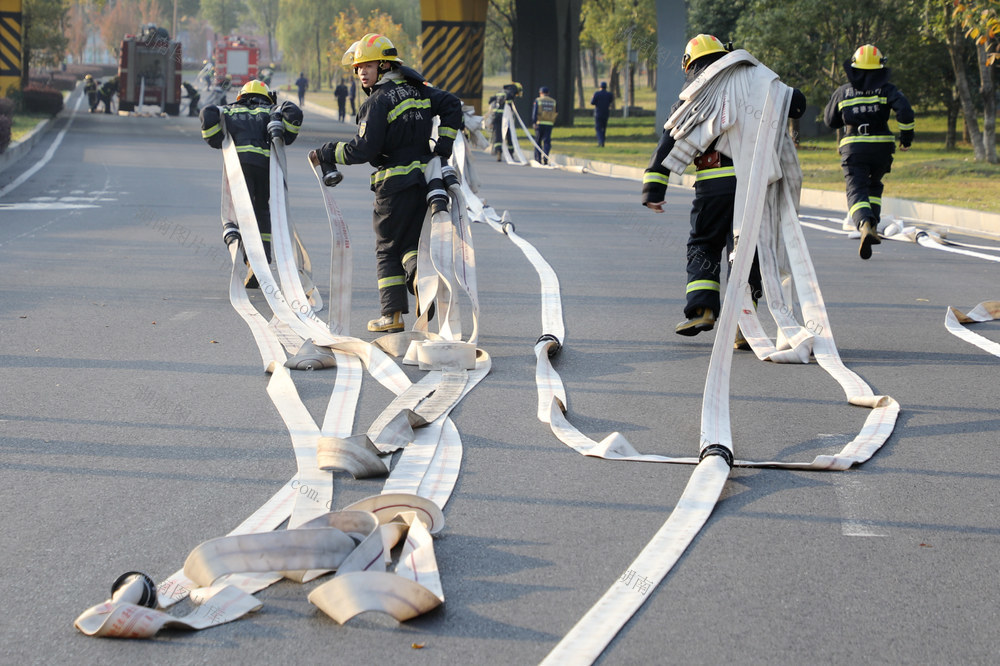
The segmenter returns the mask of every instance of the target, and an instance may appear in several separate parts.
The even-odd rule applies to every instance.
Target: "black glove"
[[[441,157],[443,161],[447,161],[452,156],[453,139],[446,137],[439,137],[434,148],[434,154]]]
[[[335,143],[327,143],[315,151],[319,164],[323,178],[322,179],[325,186],[333,187],[340,183],[343,179],[343,175],[339,171],[335,162]]]
[[[317,149],[317,154],[321,163],[336,164],[336,143],[329,142]]]

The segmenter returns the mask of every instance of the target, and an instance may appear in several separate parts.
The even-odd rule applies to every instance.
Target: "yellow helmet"
[[[93,78],[92,74],[89,74],[89,73],[84,76],[85,80],[92,80]]]
[[[878,48],[870,44],[865,44],[856,50],[851,59],[851,64],[853,68],[869,70],[882,69],[885,65],[887,59]]]
[[[251,95],[260,95],[270,99],[270,92],[266,84],[259,80],[253,80],[248,82],[242,87],[238,96],[237,97],[237,101],[241,100],[245,97]]]
[[[353,44],[344,54],[341,64],[352,66],[366,62],[379,61],[389,61],[399,63],[404,63],[398,56],[397,50],[389,39],[383,35],[373,33],[369,33]]]
[[[692,63],[703,56],[713,53],[724,53],[728,50],[719,39],[712,35],[706,34],[699,34],[687,42],[681,65],[684,71],[687,71]]]

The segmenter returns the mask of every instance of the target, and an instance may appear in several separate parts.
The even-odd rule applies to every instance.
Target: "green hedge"
[[[32,84],[23,90],[22,102],[25,110],[29,113],[35,113],[46,114],[54,116],[63,109],[63,96],[60,91],[50,87],[42,86]]]

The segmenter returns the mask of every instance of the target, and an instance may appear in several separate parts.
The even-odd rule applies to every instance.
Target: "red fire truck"
[[[260,50],[254,41],[233,35],[226,38],[216,43],[213,56],[216,76],[220,79],[231,77],[231,85],[235,87],[241,86],[252,80],[256,80],[258,75],[258,64],[260,57]]]
[[[165,114],[175,116],[179,114],[181,96],[182,60],[181,43],[170,39],[166,30],[150,24],[143,27],[140,35],[126,35],[121,43],[118,72],[119,86],[119,110],[129,112],[142,105],[160,106]]]

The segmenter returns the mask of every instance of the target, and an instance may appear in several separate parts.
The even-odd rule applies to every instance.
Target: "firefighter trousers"
[[[269,209],[269,171],[268,167],[253,164],[241,163],[242,169],[254,212],[257,220],[258,227],[263,243],[266,256],[270,264],[272,258],[271,247],[271,221]]]
[[[722,262],[726,263],[728,276],[729,263],[728,258],[733,246],[732,224],[734,209],[735,193],[719,194],[708,196],[700,195],[696,193],[691,212],[691,229],[687,244],[687,271],[688,277],[684,315],[688,318],[694,317],[698,309],[709,308],[717,317],[721,309],[721,290],[720,279]],[[753,301],[757,302],[763,294],[758,259],[756,251],[748,280],[751,289]]]
[[[893,144],[886,144],[882,146],[867,146],[860,150],[848,148],[842,152],[842,160],[841,164],[846,184],[846,192],[849,214],[856,227],[866,219],[873,219],[876,223],[880,220],[883,186],[882,179],[891,169],[893,158]]]
[[[390,315],[396,312],[409,313],[407,289],[413,285],[416,269],[418,244],[427,209],[426,195],[428,190],[423,182],[418,182],[401,190],[386,194],[376,191],[373,215],[373,224],[376,240],[376,267],[378,282],[381,315]]]

